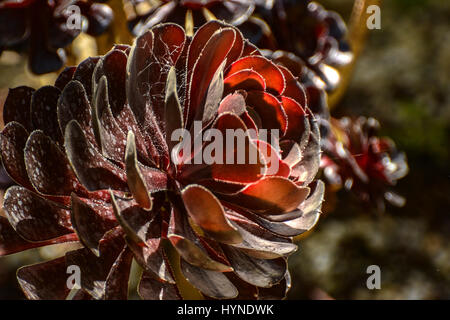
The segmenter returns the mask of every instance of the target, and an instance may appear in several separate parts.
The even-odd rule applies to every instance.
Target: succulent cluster
[[[69,45],[80,33],[81,29],[68,27],[67,22],[74,12],[67,10],[73,5],[77,6],[86,22],[87,27],[86,32],[94,36],[101,34],[106,30],[113,18],[113,12],[107,5],[88,0],[67,1],[61,0],[52,1],[42,0],[0,0],[0,53],[4,50],[14,50],[20,52],[26,52],[29,56],[29,66],[31,71],[37,74],[42,74],[58,70],[64,66],[66,58],[63,48]]]
[[[329,134],[322,139],[323,155],[321,161],[326,181],[333,187],[344,187],[350,190],[366,203],[373,205],[380,211],[384,211],[385,200],[396,206],[403,206],[405,200],[394,192],[390,187],[395,185],[397,181],[405,176],[409,172],[405,154],[397,150],[395,144],[391,139],[378,137],[379,124],[376,119],[360,117],[355,119],[345,117],[340,119],[331,118]]]
[[[291,284],[286,258],[297,249],[291,238],[312,228],[318,219],[324,192],[323,182],[314,180],[320,165],[320,140],[318,123],[307,105],[303,88],[288,70],[267,59],[233,26],[213,20],[203,26],[191,37],[177,24],[159,24],[138,37],[132,47],[116,46],[104,56],[87,59],[75,68],[66,68],[53,85],[35,90],[27,87],[11,88],[4,107],[5,128],[0,135],[2,155],[7,173],[19,184],[7,190],[4,202],[6,218],[0,218],[0,254],[5,255],[37,246],[78,240],[84,247],[55,260],[21,268],[16,275],[27,297],[33,299],[65,299],[69,293],[66,283],[68,265],[81,267],[81,289],[74,298],[127,299],[130,264],[133,258],[144,269],[138,290],[143,299],[180,299],[172,261],[167,258],[173,250],[179,255],[179,266],[184,277],[205,296],[215,298],[267,299],[284,297]],[[256,149],[259,159],[256,163],[230,164],[191,163],[189,156],[179,151],[170,138],[175,130],[183,128],[191,131],[194,121],[201,121],[203,131],[210,127],[218,130],[279,129],[279,150],[261,140],[246,134],[245,155]],[[277,164],[278,171],[268,174],[273,161]],[[238,150],[226,150],[233,158]]]
[[[153,1],[139,0],[125,0],[124,7],[130,29],[136,35],[159,23],[166,22],[173,22],[185,27],[187,32],[191,32],[210,20],[221,20],[236,26],[240,25],[246,22],[253,13],[256,5],[267,5],[272,1],[262,0],[178,0],[173,1],[169,0],[157,0]]]
[[[331,91],[339,84],[340,77],[338,71],[333,67],[339,67],[352,62],[352,54],[346,38],[347,34],[346,26],[339,14],[324,9],[320,4],[307,0],[296,1],[288,0],[234,0],[230,1],[216,0],[209,0],[205,1],[193,0],[162,1],[128,0],[124,6],[129,22],[129,26],[132,31],[136,35],[161,22],[173,22],[181,25],[192,31],[210,20],[222,20],[238,27],[247,39],[259,48],[269,50],[264,53],[271,56],[271,51],[276,51],[275,57],[285,60],[290,60],[289,65],[293,67],[295,72],[299,72],[298,76],[307,77],[315,81],[316,85]]]
[[[0,216],[0,256],[57,243],[76,242],[80,248],[53,260],[19,269],[17,276],[26,297],[34,299],[126,299],[132,259],[144,270],[137,290],[143,299],[184,299],[180,284],[180,276],[206,298],[283,299],[290,287],[287,259],[297,248],[292,239],[315,226],[320,214],[326,185],[315,177],[321,168],[329,190],[350,189],[362,200],[383,210],[385,201],[401,206],[404,200],[389,188],[408,172],[406,159],[391,140],[377,137],[378,122],[374,119],[331,118],[327,103],[327,92],[333,92],[340,80],[338,69],[352,61],[353,57],[346,38],[347,30],[340,16],[311,1],[277,0],[125,0],[123,6],[110,6],[125,13],[131,32],[137,36],[132,46],[117,43],[106,55],[86,59],[77,66],[65,67],[53,85],[35,89],[24,86],[10,89],[3,110],[5,126],[0,135],[0,150],[4,169],[15,185],[7,190],[4,200],[4,216]],[[91,1],[0,0],[0,49],[28,51],[31,70],[38,74],[60,69],[64,64],[63,48],[70,44],[81,31],[67,28],[68,5],[77,5],[85,19],[86,33],[96,36],[105,31],[113,20],[113,9]],[[217,150],[211,137],[204,139],[211,128],[224,135],[230,130],[246,133],[239,146]],[[67,286],[67,268],[74,265],[81,269],[81,289],[74,295]],[[212,163],[194,160],[206,150],[222,161]],[[262,139],[257,132],[276,130],[277,135]],[[246,161],[227,161],[243,154]],[[191,134],[175,136],[180,129]],[[256,162],[247,161],[256,154]]]
[[[209,20],[219,20],[239,27],[244,36],[259,48],[276,51],[276,56],[291,60],[290,64],[297,64],[294,70],[304,69],[303,76],[306,74],[322,87],[332,91],[339,82],[339,74],[333,67],[345,65],[351,61],[352,55],[346,39],[346,25],[337,13],[325,10],[320,4],[306,0],[299,1],[283,0],[233,0],[229,1],[217,0],[178,0],[174,1],[164,0],[124,0],[123,8],[131,33],[137,35],[160,23],[176,23],[184,27],[189,35]],[[2,0],[0,4],[0,17],[3,22],[0,27],[0,50],[14,50],[28,52],[30,69],[35,73],[42,74],[60,69],[65,64],[65,49],[77,36],[82,30],[69,28],[66,23],[73,13],[68,8],[73,5],[78,7],[84,19],[85,32],[93,36],[98,36],[106,30],[114,17],[112,9],[107,5],[88,0],[67,1],[25,0],[18,1]]]
[[[276,0],[270,9],[263,7],[259,7],[258,14],[260,18],[260,24],[268,26],[260,29],[265,32],[258,34],[253,32],[253,34],[244,32],[246,36],[253,37],[253,42],[259,47],[275,51],[272,55],[277,59],[283,60],[295,75],[302,78],[307,78],[315,83],[319,87],[332,91],[337,87],[340,81],[340,76],[336,67],[341,67],[351,62],[353,57],[347,38],[347,28],[340,15],[335,12],[326,10],[319,3],[308,0],[299,1],[287,0]]]

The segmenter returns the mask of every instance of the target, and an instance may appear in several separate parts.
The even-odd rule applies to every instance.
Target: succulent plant
[[[291,238],[311,229],[319,219],[325,184],[315,179],[320,163],[320,139],[318,123],[307,105],[304,89],[288,70],[267,59],[232,26],[218,21],[211,21],[202,26],[193,36],[187,36],[183,28],[175,24],[159,24],[138,37],[131,48],[125,45],[116,46],[104,56],[89,58],[76,67],[68,67],[60,74],[54,86],[46,86],[36,90],[26,87],[11,89],[4,106],[5,127],[0,136],[3,162],[8,173],[18,185],[7,189],[4,205],[6,218],[0,217],[0,254],[5,255],[35,247],[76,240],[84,247],[66,253],[64,257],[19,269],[17,275],[22,288],[29,299],[64,299],[68,295],[66,267],[76,264],[81,270],[81,289],[74,298],[127,299],[130,264],[133,258],[144,269],[137,292],[145,299],[177,299],[181,297],[176,270],[177,265],[189,283],[207,297],[252,299],[283,298],[291,285],[286,258],[297,249]],[[279,149],[246,133],[242,147],[246,155],[256,150],[259,161],[239,164],[192,163],[190,157],[171,138],[177,129],[191,130],[199,122],[201,133],[212,127],[223,133],[227,130],[268,129],[279,130]],[[224,148],[224,152],[233,157],[240,150]],[[276,164],[278,171],[268,171]]]
[[[339,84],[340,76],[335,67],[343,66],[351,62],[353,55],[347,39],[347,27],[338,13],[326,10],[321,4],[308,0],[275,0],[272,7],[258,6],[255,14],[258,18],[254,18],[241,28],[245,36],[249,38],[258,47],[275,51],[276,58],[284,60],[297,70],[304,69],[303,73],[308,72],[311,76],[316,78],[315,83],[321,82],[321,86],[331,92]],[[251,27],[259,23],[261,27]]]
[[[279,58],[291,60],[290,65],[298,63],[297,69],[305,69],[316,85],[331,91],[335,89],[340,80],[339,72],[335,68],[351,63],[353,56],[346,38],[347,32],[346,26],[341,17],[335,12],[325,10],[320,4],[307,0],[296,1],[288,0],[234,0],[230,1],[214,0],[157,0],[153,1],[139,0],[126,0],[124,7],[132,34],[137,35],[160,22],[171,22],[186,26],[189,33],[209,20],[223,20],[238,27],[247,39],[261,49],[266,49],[268,55],[274,54]]]
[[[5,189],[13,184],[14,184],[12,180],[6,172],[6,171],[3,166],[3,164],[1,164],[0,169],[0,189],[5,190]]]
[[[408,166],[405,154],[397,150],[395,144],[391,139],[378,137],[379,123],[376,119],[361,117],[354,119],[346,117],[339,119],[331,119],[327,137],[322,138],[323,152],[321,163],[326,181],[333,187],[344,187],[354,193],[361,200],[368,204],[374,205],[381,213],[385,208],[385,200],[394,206],[404,206],[405,199],[394,192],[391,187],[408,173]]]
[[[12,50],[28,53],[30,70],[38,75],[58,70],[64,66],[66,58],[63,48],[67,47],[79,34],[82,30],[76,28],[72,29],[67,26],[68,21],[73,13],[68,8],[72,5],[76,5],[87,22],[86,33],[96,36],[104,32],[113,18],[112,10],[106,4],[100,4],[90,0],[78,0],[74,1],[64,0],[49,1],[45,0],[0,0],[0,50]]]

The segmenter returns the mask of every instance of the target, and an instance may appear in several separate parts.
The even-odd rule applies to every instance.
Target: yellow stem
[[[351,63],[339,69],[341,76],[341,81],[339,87],[332,93],[328,96],[328,103],[330,110],[336,107],[344,95],[348,87],[358,58],[365,47],[368,31],[367,25],[366,23],[368,18],[367,9],[370,5],[380,5],[381,0],[355,0],[349,23],[349,40],[353,53],[354,57]]]
[[[127,44],[131,45],[133,40],[132,36],[128,29],[127,22],[122,0],[111,0],[107,3],[113,11],[114,15],[114,20],[107,32],[101,36],[96,38],[98,54],[103,55],[111,49],[114,44]]]
[[[189,36],[193,36],[194,34],[194,24],[192,11],[190,10],[191,9],[187,10],[185,18],[185,25],[186,35]]]
[[[188,300],[204,300],[203,295],[199,291],[199,290],[194,287],[188,282],[184,276],[181,271],[180,264],[180,256],[168,240],[163,240],[163,246],[173,272],[176,282],[179,291],[183,299]]]

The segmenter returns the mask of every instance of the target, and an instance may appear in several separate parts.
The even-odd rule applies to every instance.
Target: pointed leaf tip
[[[167,77],[165,97],[165,121],[166,141],[170,152],[174,146],[176,142],[172,140],[172,133],[179,128],[183,128],[183,124],[182,111],[179,99],[177,92],[177,87],[176,72],[174,67],[171,67]]]
[[[143,208],[147,210],[151,210],[152,206],[152,200],[144,181],[143,177],[138,165],[137,158],[136,146],[135,141],[135,136],[133,132],[129,130],[127,138],[127,142],[125,154],[126,171],[127,175],[127,181],[129,188],[135,199]]]

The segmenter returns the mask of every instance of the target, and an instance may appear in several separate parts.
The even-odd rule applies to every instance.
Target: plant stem
[[[338,88],[333,93],[329,95],[328,102],[330,110],[334,109],[341,100],[348,88],[358,58],[365,47],[368,31],[367,24],[366,24],[368,16],[367,12],[367,8],[372,5],[380,5],[381,0],[355,0],[354,3],[352,12],[349,23],[349,40],[354,56],[352,62],[339,70],[341,75],[341,82]]]
[[[111,0],[107,3],[113,11],[114,15],[114,21],[111,25],[106,33],[96,38],[97,44],[98,54],[103,55],[111,49],[113,44],[132,44],[133,38],[128,28],[127,21],[123,7],[123,0]]]
[[[203,295],[194,287],[188,282],[184,276],[181,271],[180,264],[180,256],[168,240],[163,240],[163,246],[171,267],[176,281],[176,284],[181,295],[184,300],[204,300]]]

